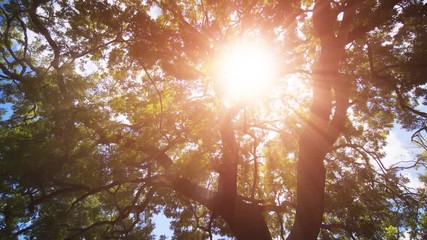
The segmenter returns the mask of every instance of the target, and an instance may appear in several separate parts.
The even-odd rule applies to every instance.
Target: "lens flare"
[[[237,44],[225,50],[220,60],[219,79],[225,96],[228,101],[247,101],[257,97],[263,96],[271,85],[277,70],[277,62],[272,51],[266,47],[254,44]]]

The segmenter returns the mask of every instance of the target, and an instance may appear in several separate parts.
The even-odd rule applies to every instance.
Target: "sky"
[[[387,145],[384,149],[386,156],[383,161],[384,165],[388,167],[398,162],[403,161],[412,160],[415,156],[415,155],[421,151],[415,144],[410,141],[411,139],[412,133],[404,130],[399,126],[401,125],[396,125],[392,130],[389,135],[387,139]],[[153,220],[156,226],[153,233],[159,239],[159,235],[164,235],[168,236],[168,240],[173,235],[173,231],[170,228],[170,220],[161,213],[155,215]],[[422,186],[422,183],[419,181],[418,176],[421,172],[421,170],[416,170],[412,169],[403,171],[404,175],[409,178],[410,182],[408,184],[409,187],[416,188]],[[0,107],[6,108],[10,109],[10,105],[0,104]],[[10,111],[4,116],[2,120],[6,119],[10,116],[11,112]],[[219,236],[215,236],[214,239],[217,240],[226,238]]]
[[[389,135],[387,139],[387,145],[384,149],[386,156],[383,162],[385,165],[387,167],[400,161],[411,160],[415,157],[414,156],[421,151],[410,141],[412,133],[404,130],[397,124],[392,130]],[[153,218],[156,225],[153,234],[157,235],[157,240],[160,235],[167,235],[169,240],[173,233],[170,227],[170,220],[162,214],[158,214]],[[415,188],[421,186],[421,182],[419,181],[418,176],[421,171],[419,170],[417,171],[412,169],[403,171],[403,174],[408,177],[410,181],[408,184],[411,187]],[[89,64],[84,67],[87,67],[86,72],[79,72],[85,74],[89,74],[94,71],[96,71],[96,66],[93,64]],[[34,38],[34,33],[30,31],[28,32],[30,43]],[[0,108],[10,109],[10,104],[6,105],[0,103]],[[8,111],[2,120],[9,118],[11,113],[12,112]],[[217,240],[226,238],[219,236],[215,236],[214,239]]]
[[[387,145],[384,149],[386,156],[383,161],[386,167],[396,163],[400,161],[411,160],[415,157],[414,156],[421,151],[410,141],[412,133],[408,132],[404,130],[398,125],[394,127],[387,139]],[[170,219],[166,218],[163,214],[158,214],[154,216],[154,221],[156,225],[153,233],[157,236],[158,240],[160,235],[167,235],[169,240],[173,233],[170,227]],[[418,180],[418,176],[421,170],[407,170],[402,173],[408,177],[410,181],[408,184],[411,187],[415,188],[421,186],[421,182]],[[151,14],[153,15],[154,19],[159,13],[157,8],[151,8]],[[31,43],[34,38],[34,33],[29,30],[29,39]],[[10,105],[0,104],[0,108],[10,109]],[[4,120],[11,116],[9,110],[6,115],[0,120]],[[226,239],[226,238],[219,236],[214,237],[215,240]]]
[[[412,160],[418,152],[420,154],[420,149],[413,143],[411,143],[411,139],[412,133],[404,130],[401,126],[397,124],[392,130],[389,135],[387,139],[387,145],[384,149],[386,156],[383,161],[386,167],[401,161],[405,161]],[[167,235],[169,240],[173,233],[170,229],[170,220],[160,213],[154,216],[154,220],[156,227],[153,232],[157,237],[157,240],[160,235]],[[408,177],[410,181],[408,184],[409,187],[416,188],[422,186],[420,180],[419,182],[418,175],[422,172],[419,170],[406,170],[402,173]],[[220,236],[215,236],[214,238],[215,240],[224,239],[228,239]]]
[[[410,141],[412,133],[404,130],[398,125],[392,129],[387,139],[387,145],[384,149],[386,156],[383,161],[386,167],[387,167],[400,161],[405,161],[413,159],[417,153],[420,153],[420,149],[416,145]],[[153,233],[158,239],[160,235],[167,235],[169,240],[173,233],[170,227],[170,219],[166,218],[163,214],[156,214],[153,220],[156,226]],[[418,176],[421,172],[421,170],[416,170],[412,169],[403,171],[403,174],[408,177],[410,181],[408,184],[409,187],[416,188],[422,186],[420,180],[419,182]],[[226,238],[219,236],[215,236],[214,239],[217,240]],[[3,116],[3,120],[9,116],[10,116],[10,110],[7,115]],[[0,105],[0,107],[5,107],[10,108],[10,106]]]
[[[170,220],[162,214],[156,214],[153,219],[153,220],[155,224],[155,230],[154,228],[153,234],[156,235],[157,239],[158,239],[160,235],[165,235],[169,237],[173,235],[173,233],[171,229],[170,228]]]
[[[390,133],[387,139],[387,145],[384,149],[386,156],[383,161],[386,167],[397,163],[401,161],[409,161],[415,158],[417,154],[421,153],[421,149],[414,143],[411,142],[412,132],[405,131],[397,124]],[[427,169],[412,169],[410,170],[405,170],[401,173],[409,178],[410,182],[408,184],[409,187],[416,188],[422,186],[422,183],[418,180],[418,175]],[[405,166],[403,163],[398,166]]]
[[[387,139],[387,146],[383,149],[386,153],[386,157],[384,159],[384,163],[386,167],[396,163],[403,160],[411,160],[417,155],[415,154],[421,153],[421,149],[414,144],[410,141],[412,133],[404,130],[397,124],[390,133]],[[427,170],[425,169],[420,169],[418,170],[412,169],[403,171],[403,173],[410,181],[407,185],[413,188],[417,188],[423,186],[418,177],[422,172]],[[409,240],[410,238],[408,232],[404,232],[404,240]]]

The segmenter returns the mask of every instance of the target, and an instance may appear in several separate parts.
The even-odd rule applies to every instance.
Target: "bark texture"
[[[242,197],[237,194],[237,172],[239,160],[239,147],[235,137],[234,127],[232,119],[239,109],[229,109],[225,108],[221,111],[220,118],[220,131],[223,148],[222,150],[223,156],[222,163],[219,172],[219,176],[218,191],[211,191],[196,184],[187,179],[176,176],[173,172],[176,172],[174,164],[165,151],[152,146],[144,146],[140,148],[141,150],[149,155],[159,163],[170,174],[154,181],[153,184],[172,189],[178,192],[183,196],[196,201],[210,210],[216,215],[221,217],[228,225],[232,233],[237,239],[246,240],[268,240],[272,239],[266,222],[263,215],[264,210],[264,206],[260,205]]]
[[[315,31],[321,42],[319,59],[313,68],[313,98],[309,118],[302,132],[299,142],[299,153],[297,165],[297,206],[294,224],[288,240],[315,240],[319,234],[324,210],[324,196],[326,172],[324,165],[325,157],[344,128],[349,96],[349,85],[345,79],[340,77],[338,70],[345,44],[345,40],[349,31],[349,19],[352,15],[351,9],[345,13],[345,18],[337,37],[334,32],[333,23],[337,16],[331,11],[330,0],[320,0],[316,2],[313,14],[313,22]]]
[[[220,131],[223,148],[223,160],[219,174],[218,198],[216,202],[217,206],[215,210],[225,221],[228,225],[233,234],[237,239],[254,240],[264,239],[267,240],[271,239],[271,235],[268,228],[265,220],[262,214],[262,208],[256,204],[248,203],[239,198],[237,194],[237,173],[239,161],[239,146],[235,136],[234,128],[232,119],[239,109],[228,109],[224,107],[220,115]]]
[[[316,240],[320,230],[324,209],[325,171],[324,160],[334,143],[344,130],[350,93],[350,81],[339,74],[339,67],[346,44],[362,37],[368,32],[389,19],[392,14],[394,6],[401,0],[380,0],[378,8],[369,16],[377,20],[372,23],[354,25],[356,10],[361,1],[346,1],[342,21],[337,24],[337,11],[331,9],[332,0],[316,0],[313,13],[313,24],[315,33],[320,40],[320,54],[313,68],[313,97],[309,115],[299,140],[299,152],[297,166],[297,200],[295,221],[287,240]],[[189,180],[172,177],[157,183],[174,190],[191,199],[195,200],[209,209],[215,214],[223,218],[230,228],[233,235],[240,240],[271,240],[271,235],[263,215],[264,208],[239,196],[237,192],[237,174],[239,159],[239,146],[234,134],[233,118],[237,110],[223,108],[220,117],[220,131],[223,148],[222,147],[223,158],[219,173],[218,191],[210,191],[193,183]],[[150,147],[145,147],[141,149],[155,159],[166,169],[173,169],[173,162],[164,151]]]

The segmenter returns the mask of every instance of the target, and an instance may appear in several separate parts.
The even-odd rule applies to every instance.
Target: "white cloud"
[[[400,130],[393,129],[395,130],[391,131],[387,139],[387,145],[384,149],[386,155],[384,159],[383,158],[383,163],[387,168],[395,164],[402,167],[405,166],[409,166],[413,164],[412,162],[406,163],[398,163],[404,161],[410,161],[414,160],[416,153],[409,151],[408,149],[411,143],[409,141],[409,137],[406,142],[399,139],[397,133]],[[409,183],[405,184],[409,187],[413,188],[417,188],[423,186],[419,180],[417,171],[413,170],[405,170],[401,171],[401,174],[409,179]]]
[[[395,132],[393,130],[389,135],[387,139],[387,144],[383,151],[387,152],[383,162],[386,167],[389,167],[402,161],[407,161],[411,160],[412,156],[412,155],[404,146],[404,145],[401,140],[399,140]],[[401,164],[398,165],[401,166]]]
[[[417,172],[411,171],[406,170],[402,172],[402,175],[408,178],[409,179],[409,183],[405,184],[409,187],[412,188],[419,188],[423,186],[423,183],[419,180]]]
[[[36,39],[37,34],[35,32],[28,29],[26,29],[26,31],[28,39],[28,44],[32,44]]]
[[[129,125],[130,123],[130,122],[127,116],[123,114],[116,114],[118,115],[114,116],[111,117],[113,121],[117,121],[116,122],[125,124]]]
[[[404,232],[404,236],[403,240],[410,240],[411,239],[410,236],[409,232],[407,231]]]

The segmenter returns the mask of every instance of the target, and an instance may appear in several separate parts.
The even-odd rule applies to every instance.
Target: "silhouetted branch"
[[[376,21],[371,24],[362,25],[364,24],[362,24],[355,27],[349,32],[347,40],[347,43],[353,42],[354,40],[359,39],[363,37],[370,31],[374,29],[389,20],[388,15],[388,13],[392,13],[394,6],[400,2],[402,1],[400,0],[381,0],[380,3],[379,7],[372,13],[372,16],[379,16],[377,17],[371,17],[376,20]]]
[[[321,228],[329,230],[334,229],[340,229],[345,231],[346,232],[347,232],[351,239],[355,240],[357,239],[353,236],[353,232],[352,228],[344,224],[323,224],[322,223]]]

